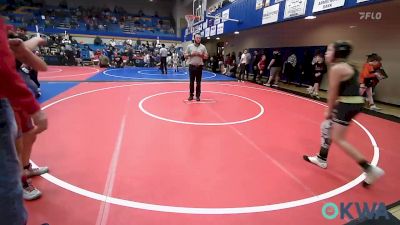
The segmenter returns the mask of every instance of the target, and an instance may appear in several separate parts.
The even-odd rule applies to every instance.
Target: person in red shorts
[[[21,135],[19,135],[16,141],[17,152],[24,171],[22,179],[23,189],[23,196],[25,200],[33,200],[38,198],[41,196],[41,192],[31,184],[30,177],[37,176],[42,174],[48,172],[48,168],[44,167],[32,168],[32,167],[29,161],[31,154],[33,145],[36,139],[37,133],[31,117],[30,115],[20,108],[13,106],[16,121]],[[43,71],[47,70],[47,66],[45,62],[34,54],[33,51],[37,47],[46,43],[42,38],[36,37],[22,42],[22,40],[14,36],[11,30],[8,31],[10,47],[16,58],[16,64],[19,65],[25,64],[38,71]]]
[[[23,205],[22,196],[21,180],[20,176],[21,172],[19,163],[16,155],[15,140],[17,134],[12,106],[31,116],[33,123],[35,133],[39,133],[47,129],[47,120],[46,116],[22,79],[17,73],[15,67],[15,58],[19,59],[28,65],[36,67],[43,64],[24,46],[22,40],[18,39],[8,41],[7,36],[8,28],[0,17],[0,113],[0,206],[0,218],[1,224],[16,225],[22,225],[27,223],[27,215]]]

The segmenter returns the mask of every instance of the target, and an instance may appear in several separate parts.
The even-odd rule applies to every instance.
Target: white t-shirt
[[[196,65],[196,66],[200,65],[204,65],[203,60],[201,57],[197,56],[190,56],[192,52],[196,52],[204,54],[208,54],[206,47],[202,44],[200,44],[197,46],[193,43],[189,45],[188,46],[186,50],[185,54],[188,54],[189,56],[188,60],[188,64],[192,65]]]
[[[168,55],[168,50],[165,48],[161,48],[160,51],[160,56],[163,57],[167,57]]]

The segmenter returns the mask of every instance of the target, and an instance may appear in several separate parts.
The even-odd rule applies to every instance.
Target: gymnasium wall
[[[339,39],[350,40],[353,42],[355,48],[351,58],[355,62],[361,66],[365,61],[366,55],[372,52],[382,55],[384,67],[389,76],[389,79],[382,81],[378,86],[376,90],[376,99],[383,102],[400,105],[400,64],[398,63],[400,44],[400,27],[398,10],[400,7],[400,1],[389,1],[382,3],[354,8],[326,14],[320,15],[314,20],[306,20],[302,19],[289,21],[284,23],[267,25],[260,28],[243,31],[238,35],[231,34],[222,36],[221,40],[229,43],[225,46],[225,53],[233,51],[237,52],[247,48],[295,47],[302,46],[313,46],[326,45],[331,42]],[[379,12],[383,15],[380,20],[375,20],[371,19],[365,20],[360,20],[360,12]],[[324,82],[322,88],[326,88],[326,82]],[[353,29],[349,26],[355,26]],[[214,44],[212,47],[217,48]]]

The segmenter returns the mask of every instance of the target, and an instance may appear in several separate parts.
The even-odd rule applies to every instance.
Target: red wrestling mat
[[[322,216],[321,209],[326,202],[357,202],[382,202],[389,204],[398,200],[397,192],[400,186],[400,176],[394,162],[399,162],[400,154],[395,150],[400,143],[395,131],[400,128],[399,124],[362,114],[356,118],[361,125],[351,124],[348,139],[365,154],[369,160],[379,158],[379,164],[388,174],[368,190],[359,185],[361,172],[357,164],[334,145],[331,150],[328,169],[324,170],[303,161],[302,154],[313,154],[319,151],[319,127],[323,117],[324,105],[279,91],[250,84],[214,83],[203,83],[202,102],[186,102],[188,83],[85,83],[77,86],[49,101],[45,108],[50,122],[50,130],[40,135],[33,151],[33,161],[40,165],[49,165],[51,173],[43,178],[35,178],[34,183],[43,193],[42,199],[27,203],[30,215],[29,224],[39,224],[45,222],[52,224],[125,224],[220,224],[343,224],[347,221],[337,218],[329,221]],[[373,144],[375,140],[379,148],[374,151]]]
[[[48,71],[39,73],[39,80],[42,81],[83,81],[99,72],[103,70],[103,69],[95,67],[89,67],[67,66],[48,66]]]

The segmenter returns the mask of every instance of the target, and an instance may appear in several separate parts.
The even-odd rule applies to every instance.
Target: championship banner
[[[277,4],[264,8],[263,12],[262,23],[262,24],[266,24],[276,22],[278,21],[279,9],[279,5],[281,4]]]
[[[222,14],[222,22],[225,22],[227,18],[228,19],[229,19],[229,15],[230,9],[227,9],[223,11]]]
[[[263,8],[264,4],[264,0],[256,0],[256,10]]]
[[[218,17],[219,18],[214,20],[214,25],[219,25],[217,24],[221,23],[221,18],[220,20],[221,14],[222,13],[219,13],[214,16]]]
[[[210,36],[212,36],[216,35],[216,25],[215,25],[211,27],[210,32]]]
[[[224,23],[221,23],[217,25],[217,34],[222,34],[224,31]]]
[[[298,16],[301,16],[305,14],[307,0],[286,0],[284,15],[284,17],[285,19]]]
[[[314,1],[313,12],[318,12],[326,10],[340,7],[344,6],[345,0],[316,0]]]
[[[210,35],[210,27],[209,27],[205,29],[205,34],[204,32],[205,36],[205,37],[209,37]]]
[[[203,29],[206,29],[208,26],[208,21],[206,20],[203,24]]]

